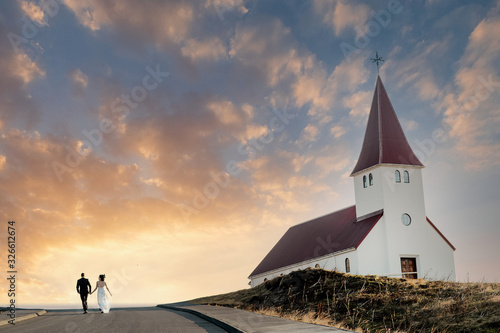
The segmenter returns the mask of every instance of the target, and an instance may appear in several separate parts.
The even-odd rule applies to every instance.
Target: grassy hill
[[[318,269],[307,269],[270,280],[256,287],[225,294],[192,300],[191,303],[226,306],[264,313],[297,320],[334,326],[363,332],[500,332],[500,283],[463,283],[417,280],[410,280],[372,276],[359,276]]]

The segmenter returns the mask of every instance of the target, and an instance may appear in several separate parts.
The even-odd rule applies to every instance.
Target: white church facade
[[[378,76],[362,148],[356,165],[351,175],[354,181],[355,195],[355,205],[294,226],[290,228],[249,276],[251,286],[253,287],[273,278],[295,270],[313,267],[335,270],[352,274],[426,279],[433,280],[455,280],[454,247],[429,219],[425,212],[422,173],[423,165],[416,156],[408,143],[380,77]]]

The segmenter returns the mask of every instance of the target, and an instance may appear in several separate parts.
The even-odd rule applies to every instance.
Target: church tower
[[[406,138],[381,79],[378,75],[361,152],[356,165],[350,176],[354,177],[357,218],[384,208],[384,216],[393,210],[398,211],[405,211],[411,208],[413,213],[421,213],[425,217],[421,171],[424,166],[415,155]]]
[[[354,179],[356,208],[356,215],[358,219],[383,211],[383,218],[380,225],[378,244],[373,245],[373,257],[369,260],[375,260],[380,267],[372,267],[372,271],[400,272],[405,271],[413,273],[412,277],[424,277],[428,275],[434,276],[440,264],[433,262],[432,256],[443,252],[439,249],[427,248],[429,229],[435,226],[427,219],[425,209],[422,176],[422,170],[424,166],[419,160],[409,145],[381,79],[378,75],[361,152],[356,165],[351,175]],[[444,278],[454,278],[454,268],[445,267],[447,272],[453,271],[453,276]],[[360,262],[360,266],[369,267],[369,262],[364,265]]]

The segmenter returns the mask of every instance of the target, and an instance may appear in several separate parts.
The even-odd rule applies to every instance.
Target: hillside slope
[[[268,281],[257,287],[220,295],[191,300],[192,303],[226,306],[276,315],[293,319],[330,325],[365,332],[500,332],[500,284],[486,283],[463,283],[417,280],[410,280],[371,276],[358,276],[317,269],[307,269]]]

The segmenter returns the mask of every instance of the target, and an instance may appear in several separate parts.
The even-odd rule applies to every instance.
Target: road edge
[[[231,333],[246,333],[246,332],[240,329],[230,325],[220,320],[202,313],[195,310],[172,306],[170,305],[157,305],[157,307],[164,308],[177,311],[186,312],[195,315],[216,325],[222,328],[228,332]]]
[[[30,314],[18,317],[15,318],[15,322],[17,322],[33,318],[43,315],[47,313],[46,310],[42,310],[35,313]],[[8,319],[0,321],[0,326],[2,326],[10,324],[9,321],[12,319]],[[16,324],[12,325],[15,326],[15,325]]]

